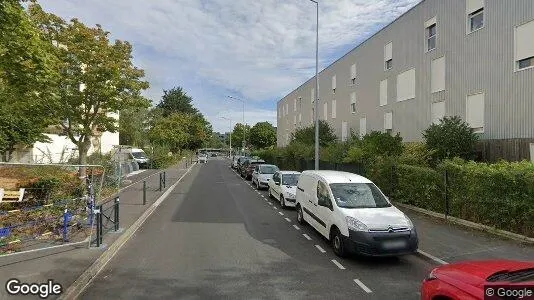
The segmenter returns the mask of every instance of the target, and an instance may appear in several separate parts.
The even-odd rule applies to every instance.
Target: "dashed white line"
[[[284,214],[282,212],[278,212],[279,214],[283,216]]]
[[[426,257],[440,264],[445,265],[449,263],[436,257],[432,255],[421,250],[417,250],[417,253]]]
[[[306,234],[303,234],[304,237],[309,240],[312,240],[311,237]]]
[[[343,270],[346,268],[334,259],[332,261],[339,269]]]
[[[279,209],[275,206],[272,207],[276,210],[277,210]]]
[[[293,225],[293,226],[296,230],[300,230],[300,229],[297,225]]]
[[[267,202],[270,203],[268,204],[272,206],[273,204],[271,202]]]
[[[322,253],[326,253],[326,251],[321,247],[319,246],[321,245],[315,245],[316,248]]]
[[[291,222],[291,220],[290,219],[286,217],[285,219],[287,222]]]
[[[372,293],[372,291],[364,284],[358,279],[354,279],[354,282],[367,293]]]

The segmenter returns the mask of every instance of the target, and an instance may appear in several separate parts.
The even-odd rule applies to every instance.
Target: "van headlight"
[[[405,215],[405,218],[407,222],[410,229],[413,229],[414,227],[413,223],[412,222],[409,217]]]
[[[348,216],[346,216],[346,220],[348,228],[351,229],[355,231],[368,231],[368,227],[365,224],[358,220],[352,217]]]

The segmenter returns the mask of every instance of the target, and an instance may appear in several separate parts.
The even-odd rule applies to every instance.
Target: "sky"
[[[276,102],[315,75],[316,4],[308,0],[114,0],[39,0],[44,9],[67,20],[77,18],[88,26],[99,24],[112,34],[110,38],[129,41],[133,46],[133,61],[136,66],[145,70],[147,79],[151,86],[143,94],[157,105],[164,91],[179,85],[193,98],[193,102],[213,126],[214,131],[225,132],[230,130],[230,126],[243,121],[243,103],[226,97],[231,96],[245,101],[245,122],[250,125],[266,120],[276,127]],[[323,69],[417,4],[421,0],[319,0],[319,70]]]

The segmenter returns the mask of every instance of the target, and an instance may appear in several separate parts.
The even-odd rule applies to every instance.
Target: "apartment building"
[[[534,0],[424,0],[319,73],[319,112],[314,112],[315,90],[315,79],[311,78],[278,102],[277,146],[286,146],[296,128],[312,125],[315,113],[332,126],[340,140],[345,140],[353,133],[363,135],[371,131],[398,132],[406,142],[421,141],[423,131],[444,116],[458,115],[470,124],[482,139],[480,153],[484,158],[492,160],[501,157],[514,160],[529,159],[534,148]]]

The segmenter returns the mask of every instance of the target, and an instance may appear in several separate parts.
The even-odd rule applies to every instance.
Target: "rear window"
[[[275,166],[261,166],[260,168],[260,172],[264,174],[273,174],[280,170]]]

